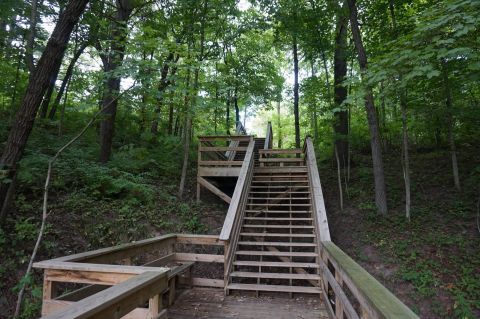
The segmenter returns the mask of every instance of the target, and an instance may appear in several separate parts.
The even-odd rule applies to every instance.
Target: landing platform
[[[325,306],[318,297],[310,296],[297,296],[293,298],[284,295],[266,296],[255,297],[255,296],[236,295],[224,296],[223,289],[209,288],[194,288],[181,293],[176,300],[174,305],[168,308],[168,319],[175,319],[209,318],[218,319],[222,318],[227,319],[251,319],[270,318],[281,319],[300,318],[304,319],[317,318],[325,319],[329,318]]]

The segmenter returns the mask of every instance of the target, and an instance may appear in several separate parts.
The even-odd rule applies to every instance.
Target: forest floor
[[[462,173],[463,191],[459,193],[454,190],[449,152],[439,152],[413,153],[411,160],[412,198],[411,221],[405,219],[404,188],[401,165],[399,157],[387,156],[385,160],[386,178],[389,202],[389,214],[385,217],[379,216],[375,211],[372,185],[371,162],[369,154],[354,154],[352,164],[348,192],[344,192],[344,210],[340,210],[336,165],[330,161],[320,163],[320,172],[333,241],[423,318],[480,318],[480,233],[477,229],[478,171],[480,164],[478,154],[459,151],[459,166]]]
[[[371,168],[368,152],[354,155],[344,212],[339,211],[335,165],[330,161],[321,162],[319,167],[326,199],[329,221],[334,241],[423,318],[480,318],[480,236],[476,229],[476,200],[478,196],[478,172],[473,173],[480,165],[479,160],[474,153],[460,150],[459,164],[464,191],[460,193],[455,192],[452,185],[448,152],[414,153],[412,157],[412,221],[406,222],[403,210],[403,182],[398,158],[386,157],[386,167],[390,212],[387,217],[379,217],[374,210]],[[193,150],[188,185],[183,202],[177,199],[178,175],[182,152],[178,138],[166,138],[147,145],[135,145],[126,143],[129,132],[125,133],[124,145],[118,145],[112,161],[107,165],[97,164],[96,135],[94,131],[65,153],[55,166],[49,209],[48,225],[37,260],[43,260],[174,232],[219,234],[228,207],[207,193],[200,204],[195,203],[195,153]],[[13,212],[0,230],[0,318],[10,318],[15,304],[17,291],[36,238],[41,214],[42,189],[45,177],[47,160],[69,135],[60,140],[47,126],[44,131],[38,128],[31,139],[19,173],[17,195]],[[38,318],[41,303],[42,271],[35,271],[33,277],[26,279],[29,284],[21,319]],[[71,123],[72,131],[77,131]]]

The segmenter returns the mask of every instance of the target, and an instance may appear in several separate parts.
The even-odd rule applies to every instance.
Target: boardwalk
[[[218,319],[222,318],[227,319],[267,318],[278,319],[292,319],[296,318],[300,319],[324,319],[329,318],[324,304],[317,298],[310,296],[306,296],[294,298],[290,298],[284,295],[260,296],[233,294],[225,297],[222,290],[209,288],[195,288],[195,289],[184,291],[178,298],[173,306],[168,309],[168,318],[175,319],[194,319],[207,318]]]

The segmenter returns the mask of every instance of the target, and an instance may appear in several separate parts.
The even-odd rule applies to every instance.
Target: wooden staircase
[[[303,164],[303,159],[295,155],[302,154],[301,150],[270,150],[259,152],[249,190],[231,272],[229,273],[227,290],[242,290],[276,292],[320,294],[321,290],[317,246],[317,238],[313,222],[309,180],[307,169]],[[270,153],[268,157],[263,156],[265,152]]]

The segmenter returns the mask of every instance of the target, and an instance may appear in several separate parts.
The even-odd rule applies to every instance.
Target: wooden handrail
[[[305,141],[304,149],[305,155],[305,160],[309,176],[312,200],[312,203],[314,211],[314,218],[318,234],[321,241],[329,241],[331,240],[327,217],[323,195],[316,159],[315,152],[311,138],[307,137]]]
[[[335,318],[343,318],[343,311],[347,316],[347,318],[357,318],[362,317],[373,318],[418,319],[419,317],[378,281],[344,252],[332,242],[322,242],[322,271],[324,274],[324,291],[328,292],[327,281],[335,298]],[[354,298],[359,302],[360,306],[358,313],[354,308],[344,292],[344,286],[347,286]],[[329,264],[333,269],[333,275],[328,266]]]
[[[120,318],[143,304],[152,297],[161,293],[167,286],[167,276],[168,270],[158,272],[156,271],[148,271],[127,280],[84,299],[79,301],[72,305],[42,318],[45,319],[61,319],[112,318]]]
[[[248,176],[251,171],[253,167],[253,163],[254,155],[253,157],[254,147],[254,140],[255,139],[251,138],[240,172],[235,188],[229,208],[226,216],[222,230],[219,237],[220,239],[225,241],[230,240],[231,236],[232,229],[238,212],[241,207],[241,198],[249,184]]]
[[[111,247],[76,254],[57,258],[50,260],[51,261],[72,261],[79,262],[103,263],[114,262],[123,259],[135,256],[146,250],[153,250],[159,246],[165,245],[165,242],[169,241],[174,242],[177,235],[173,234],[161,236],[133,242]]]

